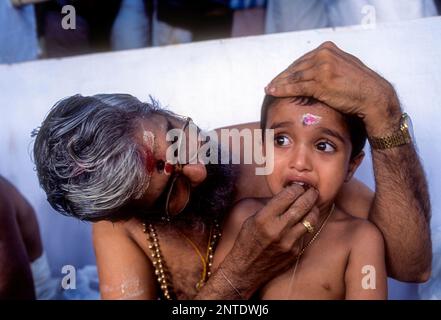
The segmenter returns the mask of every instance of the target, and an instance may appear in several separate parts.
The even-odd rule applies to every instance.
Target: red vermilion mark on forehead
[[[155,166],[155,159],[153,153],[155,138],[154,134],[150,131],[146,130],[144,130],[142,135],[143,143],[144,148],[145,146],[146,154],[146,168],[148,173],[153,173]]]
[[[146,168],[148,173],[153,173],[155,166],[155,161],[152,150],[149,148],[147,148],[146,151]]]

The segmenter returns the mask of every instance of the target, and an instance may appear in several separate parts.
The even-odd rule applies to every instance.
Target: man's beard
[[[164,209],[164,205],[166,200],[166,191],[156,200],[157,208],[156,213],[149,213],[141,212],[144,221],[157,223],[160,222],[170,223],[176,226],[180,225],[185,226],[205,224],[210,224],[215,220],[221,222],[223,218],[229,211],[232,207],[235,195],[235,185],[238,174],[238,166],[231,164],[231,158],[228,164],[212,164],[210,163],[205,165],[207,176],[203,182],[196,187],[191,189],[190,198],[188,203],[182,212],[174,216],[167,217]],[[218,151],[218,159],[221,159],[221,150],[219,146]],[[169,190],[172,179],[169,182],[164,190]]]
[[[215,218],[220,222],[225,214],[226,215],[232,207],[235,194],[235,184],[237,176],[237,166],[230,164],[207,164],[206,167],[207,173],[207,177],[200,185],[193,189],[190,198],[189,203],[182,213],[177,216],[177,218],[187,219],[188,218],[201,221],[207,223],[212,222]]]

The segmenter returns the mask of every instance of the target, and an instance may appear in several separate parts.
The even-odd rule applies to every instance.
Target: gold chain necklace
[[[201,279],[197,282],[195,287],[199,291],[208,279],[211,274],[211,270],[214,250],[213,249],[217,242],[219,237],[221,236],[220,232],[217,234],[214,233],[214,228],[216,225],[216,229],[219,230],[219,225],[215,221],[210,230],[209,240],[208,241],[206,253],[204,257],[196,244],[186,235],[181,231],[177,230],[186,240],[192,247],[200,259],[202,264],[203,269],[201,275]]]
[[[152,224],[143,223],[143,231],[147,236],[153,262],[152,262],[155,269],[155,273],[164,297],[168,300],[172,300],[175,296],[170,272],[169,272],[161,252],[156,230]],[[205,259],[197,247],[195,243],[184,234],[178,230],[192,246],[200,258],[203,266],[201,278],[196,285],[196,289],[199,290],[205,283],[211,275],[211,269],[216,246],[221,236],[220,227],[217,221],[215,219],[211,228],[206,255]]]
[[[309,241],[302,249],[298,255],[297,260],[301,259],[300,258],[308,247],[313,243],[320,233],[326,224],[328,220],[333,212],[335,208],[335,202],[332,206],[332,207],[328,214],[322,223],[317,231],[314,235]]]
[[[316,233],[314,235],[308,242],[301,250],[297,257],[293,271],[289,283],[286,296],[288,298],[292,285],[298,266],[300,259],[304,253],[307,248],[314,242],[326,224],[330,217],[334,211],[335,207],[335,203],[333,203],[332,207],[329,212],[325,219],[324,219]]]

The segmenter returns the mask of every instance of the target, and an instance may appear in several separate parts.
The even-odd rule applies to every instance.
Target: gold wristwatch
[[[400,120],[400,126],[399,131],[389,136],[383,137],[369,137],[368,139],[370,144],[373,149],[381,149],[379,150],[388,149],[407,144],[412,143],[413,139],[413,129],[410,117],[405,113],[403,113]]]

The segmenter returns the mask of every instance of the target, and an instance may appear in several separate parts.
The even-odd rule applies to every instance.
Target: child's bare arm
[[[371,223],[367,221],[359,221],[354,233],[353,242],[345,275],[346,293],[346,299],[387,299],[387,277],[385,263],[384,241],[381,232]]]

